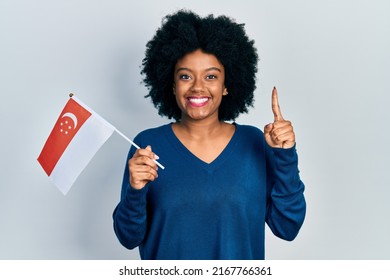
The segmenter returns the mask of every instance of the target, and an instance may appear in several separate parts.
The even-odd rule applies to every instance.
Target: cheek
[[[176,98],[180,98],[179,97],[184,95],[184,94],[190,90],[190,86],[188,84],[182,83],[178,83],[180,84],[176,84],[176,86],[174,88],[174,93],[176,96]]]
[[[185,107],[186,99],[184,99],[182,91],[179,90],[181,89],[176,88],[174,93],[176,102],[177,104],[180,108],[184,108]]]
[[[212,88],[210,88],[210,91],[214,93],[215,96],[222,97],[224,94],[225,96],[225,87],[223,86],[217,85]]]

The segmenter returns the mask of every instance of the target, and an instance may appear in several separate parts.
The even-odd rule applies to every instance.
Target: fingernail
[[[155,154],[154,157],[157,161],[159,158],[159,156]]]

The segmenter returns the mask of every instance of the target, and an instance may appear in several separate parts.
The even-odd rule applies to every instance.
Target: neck
[[[208,138],[213,135],[218,134],[222,128],[227,124],[222,121],[221,121],[217,118],[218,119],[214,119],[210,120],[210,119],[200,121],[190,120],[183,119],[175,124],[181,131],[190,136],[194,139],[198,138]]]

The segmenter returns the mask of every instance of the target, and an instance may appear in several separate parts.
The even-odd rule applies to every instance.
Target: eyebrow
[[[220,68],[216,67],[211,67],[204,70],[207,71],[205,72],[209,71],[216,70],[214,71],[222,72]],[[188,71],[192,72],[192,70],[188,68],[184,67],[181,67],[177,69],[176,72],[177,74],[180,71],[185,70],[183,71]]]

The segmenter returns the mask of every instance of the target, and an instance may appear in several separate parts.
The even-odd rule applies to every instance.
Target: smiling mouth
[[[205,105],[206,105],[209,100],[209,98],[205,97],[190,97],[186,99],[188,100],[190,105],[194,107],[201,107]]]

